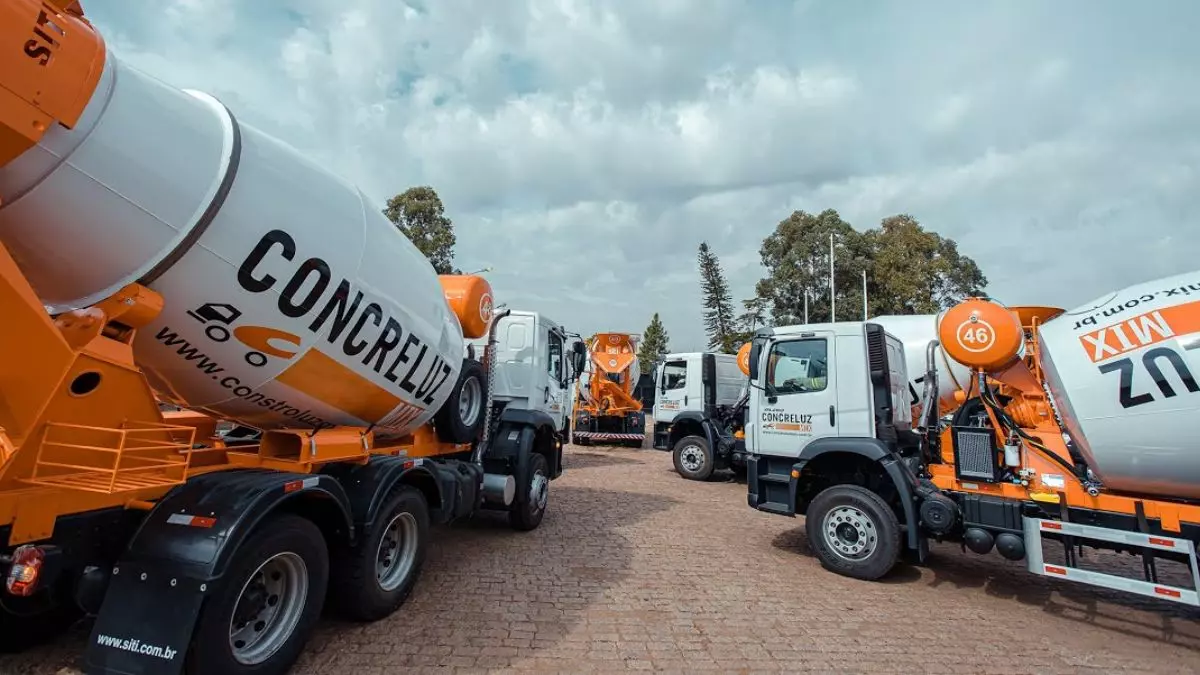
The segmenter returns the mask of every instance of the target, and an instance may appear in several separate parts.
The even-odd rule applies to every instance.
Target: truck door
[[[691,379],[687,359],[671,359],[662,364],[658,384],[658,394],[654,414],[655,422],[672,422],[678,413],[686,408],[684,399],[689,399],[689,387],[688,380]],[[697,361],[696,368],[696,378],[699,378],[699,365]]]
[[[563,431],[566,414],[567,379],[567,365],[565,361],[565,346],[563,336],[555,331],[548,331],[547,346],[548,352],[546,361],[548,372],[544,399],[547,411],[554,420],[556,430]]]
[[[761,367],[763,387],[751,397],[751,418],[754,424],[753,449],[754,454],[798,457],[805,446],[816,438],[838,435],[838,422],[835,371],[829,367],[834,357],[833,332],[815,331],[800,338],[779,340],[773,343]]]

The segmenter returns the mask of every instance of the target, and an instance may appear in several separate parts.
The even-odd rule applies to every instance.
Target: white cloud
[[[873,227],[884,216],[904,211],[949,237],[981,264],[995,296],[1011,301],[1069,305],[1132,282],[1195,267],[1192,242],[1200,232],[1199,53],[1186,28],[1200,19],[1200,6],[1186,0],[1143,7],[1117,2],[762,3],[598,0],[377,0],[245,2],[230,0],[85,0],[84,9],[126,61],[179,86],[202,88],[223,99],[241,119],[282,138],[343,174],[379,201],[414,184],[432,184],[442,196],[459,234],[457,262],[467,270],[490,266],[502,302],[545,311],[578,331],[641,329],[659,311],[679,350],[703,346],[695,268],[696,246],[704,238],[721,257],[738,299],[748,297],[761,273],[757,252],[762,239],[790,210],[835,208],[859,228]]]

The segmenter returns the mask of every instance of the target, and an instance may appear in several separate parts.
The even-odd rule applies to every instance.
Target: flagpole
[[[867,275],[866,270],[862,270],[863,296],[863,321],[865,322],[868,317],[867,285]]]
[[[830,291],[831,313],[831,323],[836,321],[835,292],[834,267],[834,236],[832,232],[830,234]]]

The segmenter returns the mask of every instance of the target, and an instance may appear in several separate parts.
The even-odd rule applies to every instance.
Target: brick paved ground
[[[729,482],[693,483],[674,475],[666,452],[570,448],[565,477],[554,483],[551,508],[539,531],[517,534],[498,522],[472,522],[440,532],[423,577],[405,610],[369,628],[324,621],[295,672],[361,675],[418,672],[606,672],[666,670],[678,672],[952,672],[957,673],[1200,672],[1200,614],[1172,605],[1056,583],[1026,574],[1019,564],[939,545],[926,568],[902,567],[885,583],[858,583],[824,572],[807,551],[801,521],[754,512],[745,505],[745,485]],[[0,662],[0,673],[56,673],[81,653],[86,634],[83,628],[55,645]]]

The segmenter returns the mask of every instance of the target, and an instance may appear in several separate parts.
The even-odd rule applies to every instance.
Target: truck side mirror
[[[575,349],[572,354],[572,358],[575,377],[577,378],[584,372],[586,365],[586,351],[581,349]],[[582,347],[582,343],[574,343],[578,347]]]
[[[755,339],[752,344],[749,356],[749,377],[750,381],[757,381],[759,376],[759,364],[763,346],[765,341],[759,339]]]

